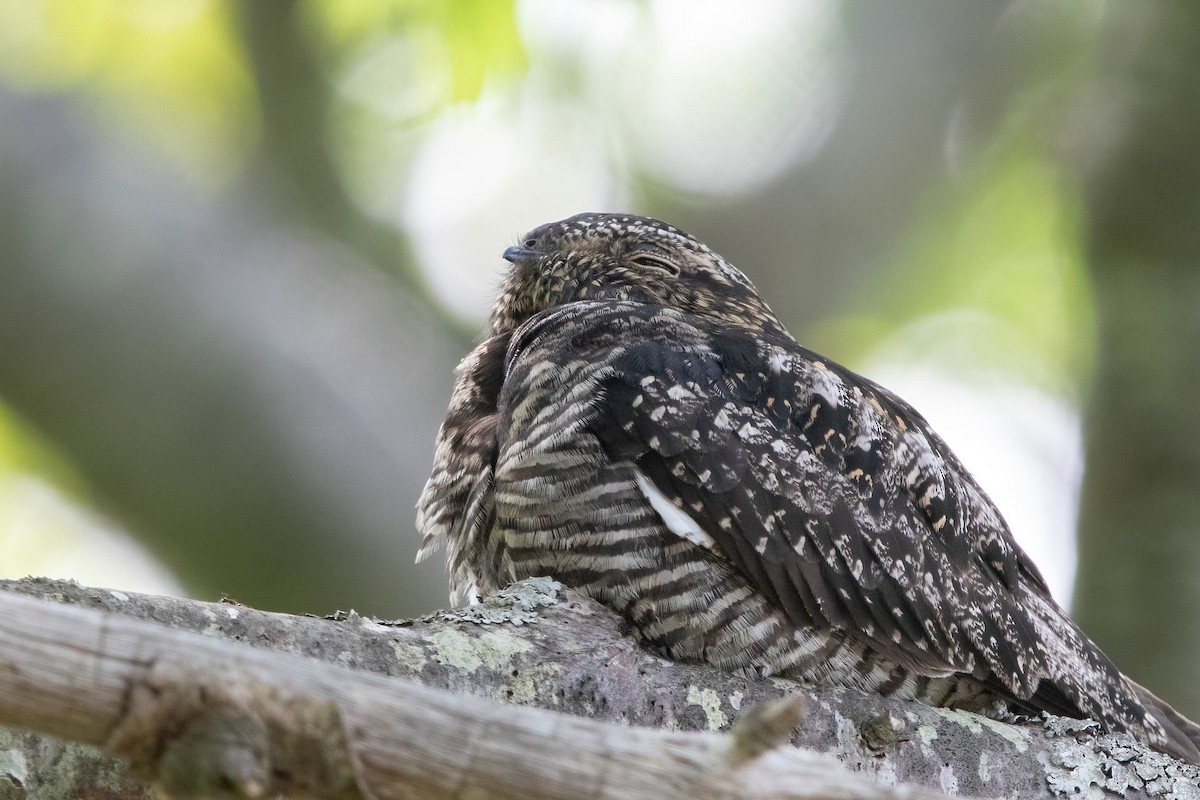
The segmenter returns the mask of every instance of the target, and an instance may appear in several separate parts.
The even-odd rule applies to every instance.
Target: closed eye
[[[631,262],[640,266],[663,270],[674,276],[678,276],[681,273],[679,267],[664,258],[644,253],[640,253],[630,258]]]

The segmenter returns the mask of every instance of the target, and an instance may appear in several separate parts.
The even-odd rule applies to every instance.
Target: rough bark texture
[[[1200,99],[1195,80],[1200,68],[1200,5],[1194,3],[1150,2],[1113,5],[1102,74],[1092,101],[1098,115],[1090,129],[1103,146],[1086,166],[1090,261],[1094,275],[1100,334],[1097,371],[1086,418],[1087,471],[1083,486],[1080,523],[1080,561],[1075,606],[1081,624],[1122,669],[1194,719],[1200,712],[1200,686],[1195,673],[1200,657],[1200,583],[1195,577],[1200,560],[1200,417],[1194,408],[1200,392],[1200,251]]]
[[[262,648],[252,648],[139,620],[8,594],[0,595],[0,721],[107,748],[174,800],[267,797],[358,799],[522,798],[526,800],[636,800],[666,796],[709,798],[789,798],[793,800],[935,800],[944,795],[911,787],[887,788],[845,769],[830,757],[786,746],[787,737],[803,716],[803,699],[792,696],[744,714],[730,735],[621,726],[557,712],[490,701]],[[95,795],[98,786],[58,787],[65,796]],[[543,602],[554,602],[556,588],[544,581]]]
[[[727,731],[745,711],[789,693],[806,698],[809,715],[793,741],[803,747],[832,754],[849,767],[887,784],[914,784],[953,794],[987,797],[1037,798],[1063,795],[1200,798],[1200,770],[1148,751],[1123,736],[1096,736],[1089,724],[1055,719],[1018,726],[848,691],[815,690],[784,681],[753,681],[697,666],[672,663],[645,652],[622,633],[620,621],[607,610],[544,579],[527,580],[476,608],[441,612],[422,619],[388,622],[367,619],[351,612],[332,620],[271,614],[228,603],[213,604],[82,587],[75,584],[30,579],[0,584],[5,590],[93,608],[366,671],[406,678],[427,686],[528,706],[538,706],[603,721],[678,731]],[[6,732],[0,743],[0,797],[142,797],[141,785],[127,778],[120,765],[100,752],[18,732]]]

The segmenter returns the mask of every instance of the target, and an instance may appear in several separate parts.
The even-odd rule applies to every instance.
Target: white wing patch
[[[679,537],[710,550],[716,550],[716,542],[684,511],[672,503],[644,474],[641,470],[635,469],[634,472],[638,486],[670,531]]]

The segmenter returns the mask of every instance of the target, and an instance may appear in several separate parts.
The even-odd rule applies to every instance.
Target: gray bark
[[[1099,735],[1090,723],[1052,719],[1017,725],[846,690],[821,690],[781,680],[753,680],[657,658],[623,635],[622,624],[610,611],[545,579],[527,580],[474,608],[440,612],[421,619],[389,622],[367,619],[352,612],[330,619],[271,614],[228,603],[213,604],[82,587],[69,583],[30,579],[0,584],[4,590],[81,606],[286,653],[486,699],[548,709],[618,725],[681,731],[729,731],[747,711],[786,696],[799,696],[807,706],[807,716],[792,741],[800,747],[832,755],[851,769],[887,785],[921,786],[951,794],[982,797],[1047,798],[1065,795],[1200,798],[1200,770],[1149,751],[1123,736]],[[66,788],[111,787],[115,797],[141,797],[141,784],[129,780],[119,764],[98,752],[11,730],[0,754],[0,797],[74,796]]]

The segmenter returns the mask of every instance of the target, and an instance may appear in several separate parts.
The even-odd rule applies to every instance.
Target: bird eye
[[[678,276],[681,273],[679,267],[667,260],[657,256],[642,253],[634,256],[629,260],[633,263],[642,266],[661,270],[665,271],[674,276]]]
[[[537,244],[537,240],[532,238],[527,240],[523,243],[523,247],[533,249]]]

